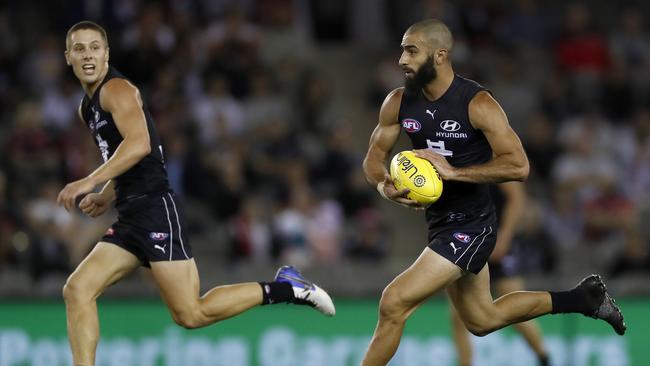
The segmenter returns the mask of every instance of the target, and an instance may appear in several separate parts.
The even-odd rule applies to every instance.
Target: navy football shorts
[[[430,240],[428,247],[458,266],[462,269],[473,273],[477,275],[486,263],[496,243],[496,234],[497,224],[495,220],[491,222],[475,224],[467,223],[466,225],[454,227],[441,227],[429,232]]]
[[[130,252],[140,259],[145,267],[150,267],[149,262],[183,260],[192,258],[191,248],[188,242],[183,224],[183,216],[174,194],[169,192],[142,195],[116,205],[118,212],[118,221],[112,225],[100,240],[117,245]]]

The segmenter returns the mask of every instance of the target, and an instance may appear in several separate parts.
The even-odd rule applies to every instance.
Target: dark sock
[[[289,283],[283,282],[258,282],[262,288],[263,296],[263,301],[262,305],[265,305],[279,303],[288,302],[294,299],[293,288]]]
[[[550,366],[550,363],[549,358],[547,354],[542,354],[544,355],[538,355],[538,358],[539,366]]]
[[[568,291],[557,291],[559,292],[549,291],[552,301],[552,309],[551,314],[568,313],[577,313],[588,314],[594,310],[590,300],[589,295],[583,288],[577,287]]]

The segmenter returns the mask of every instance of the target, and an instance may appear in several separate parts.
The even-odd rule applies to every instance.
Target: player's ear
[[[64,56],[66,61],[66,65],[68,66],[72,65],[71,64],[69,57],[69,53],[67,49],[66,50],[65,52],[64,50]]]
[[[441,48],[442,49],[437,49],[435,52],[435,59],[437,64],[441,64],[445,62],[447,60],[448,54],[448,50]]]
[[[106,50],[105,61],[107,62],[109,61],[110,51],[109,53],[110,49],[107,45]]]

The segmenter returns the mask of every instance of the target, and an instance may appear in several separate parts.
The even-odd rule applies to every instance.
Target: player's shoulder
[[[132,83],[128,79],[121,77],[113,77],[104,84],[100,92],[102,93],[115,94],[113,93],[121,94],[119,93],[137,92],[138,88]]]
[[[382,108],[388,107],[395,108],[399,109],[402,99],[404,95],[404,87],[400,87],[395,89],[388,93],[383,103]]]
[[[396,103],[399,105],[403,97],[405,88],[403,87],[399,87],[395,89],[394,89],[388,93],[384,101],[384,104],[389,103]]]
[[[489,110],[495,108],[499,105],[490,92],[486,90],[479,90],[472,96],[469,102],[469,106],[470,110],[485,109]]]
[[[393,122],[397,121],[398,116],[402,99],[404,92],[404,88],[400,87],[395,89],[388,93],[382,105],[380,110],[381,120],[386,121]]]
[[[133,93],[138,91],[138,88],[125,76],[111,65],[110,65],[106,75],[105,75],[103,84],[100,90],[100,94],[106,92],[107,94],[120,93]]]
[[[468,106],[468,111],[471,123],[475,128],[484,130],[495,124],[501,124],[504,120],[507,124],[507,118],[499,103],[493,98],[492,94],[487,91],[478,91],[471,99]]]
[[[127,79],[122,77],[113,77],[105,82],[105,83],[100,90],[100,103],[103,109],[115,103],[122,103],[134,100],[139,103],[140,99],[140,93],[137,87]]]
[[[388,93],[387,97],[397,97],[401,98],[404,93],[405,89],[405,87],[399,87],[392,90],[392,91]]]

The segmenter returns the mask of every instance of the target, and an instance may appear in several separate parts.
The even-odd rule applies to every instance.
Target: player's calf
[[[554,292],[550,292],[552,300],[552,314],[563,313],[579,313],[597,319],[602,319],[611,325],[618,335],[622,335],[626,332],[626,327],[622,313],[616,304],[614,299],[610,296],[605,285],[602,281],[599,275],[594,274],[585,278],[574,288],[568,291]]]

